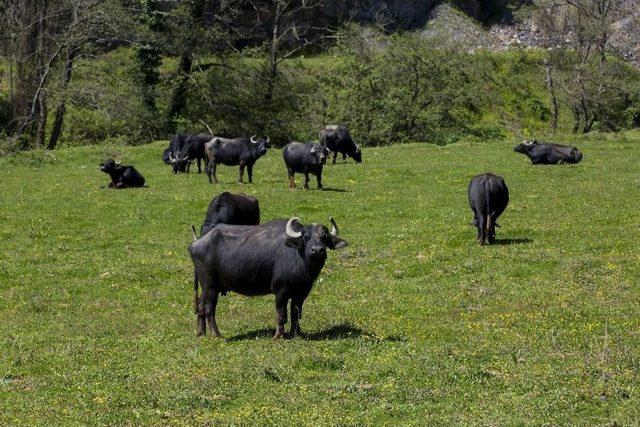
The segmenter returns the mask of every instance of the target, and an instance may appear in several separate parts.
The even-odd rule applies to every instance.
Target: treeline
[[[466,138],[482,140],[509,135],[560,131],[589,132],[593,130],[614,131],[640,125],[640,77],[638,71],[615,57],[608,44],[617,16],[623,13],[622,3],[601,11],[592,0],[568,0],[541,5],[537,20],[548,36],[548,50],[474,53],[450,40],[425,39],[420,33],[389,31],[385,24],[362,26],[354,23],[320,24],[311,17],[327,4],[321,0],[224,1],[200,0],[169,2],[157,0],[32,0],[3,0],[0,7],[0,138],[3,152],[22,148],[106,142],[136,144],[166,137],[176,131],[205,131],[207,124],[215,133],[225,136],[268,134],[275,143],[313,138],[322,125],[332,122],[348,123],[359,142],[365,145],[412,141],[425,141],[443,144]]]

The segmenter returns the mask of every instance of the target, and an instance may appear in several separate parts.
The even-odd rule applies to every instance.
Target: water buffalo
[[[230,291],[249,296],[275,294],[276,321],[277,325],[274,339],[284,337],[287,320],[287,304],[291,301],[290,313],[291,317],[290,337],[300,334],[299,320],[301,316],[303,304],[325,263],[327,256],[326,248],[337,249],[346,246],[347,242],[338,237],[338,230],[334,220],[330,219],[333,225],[331,232],[322,224],[302,225],[296,217],[288,220],[276,220],[254,226],[220,224],[190,245],[189,250],[194,266],[194,301],[198,301],[198,335],[205,335],[205,317],[213,336],[221,336],[214,316],[219,294],[225,294]],[[202,289],[202,296],[198,298],[198,282]]]
[[[108,160],[100,165],[100,170],[110,176],[111,180],[108,186],[114,188],[143,187],[145,183],[144,177],[132,166],[124,166],[112,159]]]
[[[254,197],[241,194],[232,194],[228,192],[224,192],[213,198],[210,203],[202,226],[200,232],[201,237],[218,224],[249,225],[258,225],[260,218],[260,212],[258,200]]]
[[[304,189],[309,189],[309,174],[316,175],[317,181],[318,189],[322,189],[322,174],[323,166],[329,153],[327,148],[318,144],[310,142],[306,143],[292,142],[283,147],[283,157],[287,168],[289,180],[289,188],[295,188],[295,181],[294,177],[295,173],[303,173],[305,177]]]
[[[359,164],[362,160],[362,155],[359,145],[355,144],[346,126],[342,125],[328,125],[319,133],[320,145],[325,146],[334,153],[333,158],[333,162],[335,165],[338,152],[342,153],[343,162],[346,162],[346,157],[347,155],[351,157]]]
[[[477,239],[478,243],[482,245],[487,241],[491,244],[495,239],[495,227],[498,226],[496,222],[507,206],[509,199],[509,194],[508,189],[502,177],[489,173],[484,174],[473,177],[468,187],[468,193],[469,203],[474,215],[474,219],[473,223],[477,228],[478,232]]]
[[[172,166],[174,173],[183,172],[189,173],[191,162],[196,160],[198,167],[198,173],[201,173],[201,159],[205,164],[205,170],[207,163],[207,157],[205,153],[205,146],[213,137],[208,134],[175,134],[172,138],[169,148],[163,154],[163,160],[168,157],[169,162]]]
[[[576,147],[540,142],[536,140],[530,140],[514,146],[514,151],[527,155],[533,164],[552,164],[569,163],[574,164],[580,162],[583,156],[581,152]]]
[[[208,158],[207,173],[210,183],[218,183],[216,175],[217,164],[221,163],[225,165],[232,166],[239,165],[239,183],[243,183],[244,168],[247,167],[249,183],[252,183],[253,173],[253,166],[258,159],[265,154],[270,146],[268,137],[257,138],[253,135],[250,139],[241,137],[232,139],[216,137],[206,144],[205,150]]]

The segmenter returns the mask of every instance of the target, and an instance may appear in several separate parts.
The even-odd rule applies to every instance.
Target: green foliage
[[[4,130],[7,125],[11,119],[12,112],[11,109],[11,105],[8,98],[8,94],[0,90],[0,131]],[[2,79],[2,75],[0,72],[0,84]]]
[[[633,425],[640,417],[640,344],[637,180],[640,134],[598,134],[555,140],[577,144],[586,156],[581,164],[537,168],[512,150],[513,140],[446,145],[410,144],[364,149],[362,164],[326,165],[325,187],[344,191],[288,191],[286,173],[279,150],[272,150],[256,163],[254,185],[235,184],[237,168],[219,167],[220,185],[210,185],[202,174],[175,175],[159,160],[166,141],[135,148],[115,146],[63,147],[37,168],[22,155],[0,159],[0,241],[0,425],[453,425]],[[274,324],[273,297],[222,296],[218,304],[218,323],[226,339],[196,338],[192,307],[192,265],[186,249],[191,240],[190,224],[198,226],[213,195],[226,190],[258,196],[264,220],[297,215],[306,223],[336,218],[349,247],[329,254],[329,259],[305,305],[302,327],[307,339],[271,341]],[[465,189],[472,175],[489,170],[504,176],[511,192],[511,202],[501,219],[497,246],[477,246]],[[109,178],[96,167],[105,154],[115,154],[144,173],[149,186],[143,189],[115,190],[104,188]]]
[[[139,75],[136,65],[136,51],[131,49],[119,49],[103,56],[98,60],[80,62],[74,73],[75,77],[70,88],[69,101],[61,141],[62,145],[102,144],[112,142],[136,145],[151,141],[154,135],[162,134],[162,114],[166,108],[166,103],[158,102],[158,111],[150,111],[146,108],[143,98],[137,95],[140,90],[136,79]],[[160,100],[167,100],[166,86],[159,85],[155,90]]]

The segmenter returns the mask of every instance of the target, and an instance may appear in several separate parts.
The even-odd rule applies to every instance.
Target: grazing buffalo
[[[145,183],[144,177],[132,166],[124,166],[112,159],[101,164],[100,169],[111,177],[111,181],[108,186],[116,188],[143,187]]]
[[[474,219],[473,223],[477,228],[478,232],[477,241],[481,246],[487,241],[491,244],[495,239],[495,227],[499,226],[496,222],[507,206],[509,199],[509,194],[508,189],[502,177],[494,175],[490,173],[487,173],[473,177],[468,188],[468,194],[470,206],[474,214]]]
[[[339,237],[336,222],[331,219],[333,225],[331,233],[323,224],[302,225],[296,217],[288,220],[276,220],[253,226],[219,224],[208,233],[192,243],[189,248],[194,267],[194,301],[198,301],[198,335],[205,334],[205,318],[213,335],[221,336],[216,323],[215,311],[219,294],[225,294],[230,291],[249,296],[275,294],[275,302],[277,326],[274,338],[284,337],[287,320],[287,304],[291,301],[290,313],[291,319],[290,335],[294,337],[300,333],[299,323],[302,313],[302,306],[325,263],[327,256],[326,248],[337,249],[348,245]],[[202,289],[202,296],[198,298],[198,282]]]
[[[316,175],[317,181],[318,189],[322,189],[322,171],[327,157],[329,153],[327,148],[318,144],[309,142],[307,143],[292,142],[283,147],[283,157],[287,168],[289,180],[289,188],[295,188],[295,181],[294,177],[295,173],[303,173],[305,177],[304,189],[309,189],[309,174]]]
[[[208,158],[207,173],[210,183],[218,183],[216,175],[216,168],[219,163],[230,166],[239,165],[239,177],[238,182],[243,184],[243,178],[245,165],[247,168],[249,183],[252,183],[253,171],[253,166],[258,159],[265,154],[270,146],[268,137],[257,138],[253,135],[250,139],[242,137],[231,139],[216,137],[206,144],[205,152]]]
[[[254,197],[241,194],[232,194],[228,192],[224,192],[216,196],[210,203],[200,233],[201,237],[218,224],[247,225],[258,225],[260,220],[260,212],[258,200]]]
[[[163,162],[168,165],[174,165],[175,155],[179,150],[183,140],[189,135],[185,134],[176,134],[171,137],[168,148],[163,151]],[[184,168],[179,172],[185,172]]]
[[[207,163],[207,158],[205,152],[205,146],[213,137],[208,134],[175,134],[172,138],[169,148],[163,154],[163,160],[168,157],[169,162],[172,166],[174,173],[183,172],[189,173],[191,162],[196,160],[198,167],[198,173],[201,173],[201,159],[205,164],[205,170]]]
[[[581,152],[575,147],[548,143],[531,140],[519,144],[514,147],[514,151],[527,155],[533,164],[552,164],[569,163],[574,164],[580,162],[583,156]]]
[[[347,155],[351,157],[359,164],[362,160],[362,155],[359,145],[354,143],[346,126],[342,125],[328,125],[319,133],[320,145],[326,146],[328,149],[334,153],[333,158],[334,165],[336,162],[337,152],[342,153],[343,162],[346,162],[346,157]]]

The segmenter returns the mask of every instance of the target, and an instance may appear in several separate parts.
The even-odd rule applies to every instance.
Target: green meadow
[[[516,140],[444,145],[412,144],[363,149],[363,164],[326,165],[323,182],[326,190],[290,190],[280,149],[273,149],[254,166],[254,185],[237,185],[237,168],[219,166],[217,186],[198,173],[175,175],[160,160],[166,141],[138,147],[91,146],[24,152],[0,160],[0,425],[396,425],[459,424],[636,425],[640,423],[640,210],[640,133],[598,134],[561,141],[578,145],[585,157],[579,165],[531,166],[527,158],[511,150]],[[299,216],[303,222],[327,222],[334,216],[349,247],[331,254],[305,305],[301,339],[272,341],[275,319],[273,296],[248,298],[233,293],[219,299],[217,319],[224,338],[197,337],[192,305],[192,266],[187,250],[193,224],[199,227],[212,197],[225,190],[258,196],[262,220]],[[500,219],[496,245],[478,247],[466,193],[471,176],[489,171],[503,176],[510,190],[510,204]],[[114,153],[144,174],[148,188],[119,190],[105,188],[110,178],[98,170],[98,163]]]

